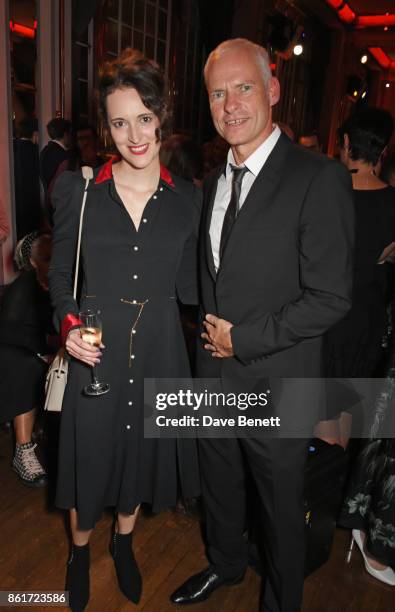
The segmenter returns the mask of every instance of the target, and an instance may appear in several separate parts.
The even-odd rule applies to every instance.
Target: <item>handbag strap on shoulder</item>
[[[76,256],[73,295],[74,300],[76,301],[78,280],[79,268],[80,252],[83,221],[87,195],[88,186],[90,181],[94,176],[92,167],[87,166],[83,166],[81,169],[82,175],[85,180],[85,184],[80,215],[78,236]]]

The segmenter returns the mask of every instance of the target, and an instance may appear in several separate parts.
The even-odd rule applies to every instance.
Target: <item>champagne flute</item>
[[[95,347],[100,347],[102,336],[102,324],[99,311],[88,310],[80,312],[80,317],[82,324],[80,328],[80,332],[82,340]],[[95,364],[92,368],[92,383],[87,386],[83,389],[84,394],[90,396],[96,396],[104,394],[108,392],[110,388],[110,384],[99,381],[97,367]]]

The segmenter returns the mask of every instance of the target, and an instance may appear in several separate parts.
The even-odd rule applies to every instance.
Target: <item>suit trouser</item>
[[[248,559],[247,542],[243,535],[246,525],[246,475],[244,461],[248,463],[260,500],[267,575],[264,587],[263,612],[295,612],[300,609],[303,592],[305,545],[303,496],[304,471],[309,440],[305,438],[266,438],[203,439],[199,441],[202,487],[207,516],[208,555],[211,562],[222,576],[234,579],[245,571]]]

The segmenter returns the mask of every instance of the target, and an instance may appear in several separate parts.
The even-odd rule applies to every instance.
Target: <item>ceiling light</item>
[[[360,62],[363,64],[367,63],[368,59],[368,56],[365,54],[361,56]]]
[[[359,96],[358,95],[358,91],[356,90],[354,90],[353,95],[355,97]]]
[[[388,82],[386,82],[385,86],[386,88],[390,88],[390,83]]]
[[[303,52],[303,45],[299,44],[297,46],[296,44],[293,50],[293,53],[297,56],[301,55]]]

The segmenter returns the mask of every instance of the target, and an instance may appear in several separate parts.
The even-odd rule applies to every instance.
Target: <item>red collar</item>
[[[99,184],[107,180],[112,179],[112,165],[114,162],[119,160],[119,156],[114,156],[108,160],[100,169],[95,180],[95,184]],[[160,169],[160,179],[164,181],[168,185],[171,187],[175,186],[171,176],[169,172],[166,167],[161,164]]]

